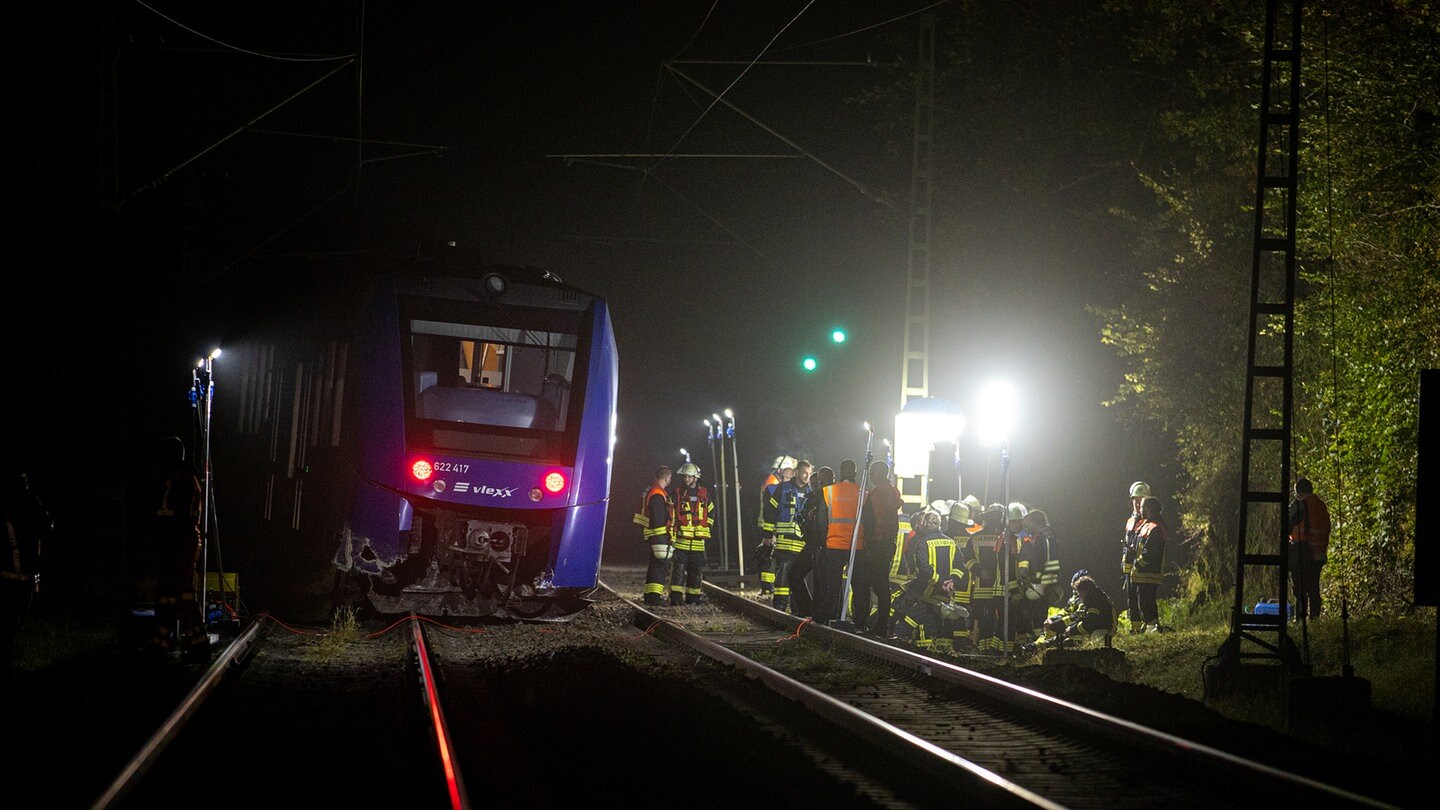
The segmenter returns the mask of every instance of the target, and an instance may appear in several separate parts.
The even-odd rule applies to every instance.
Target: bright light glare
[[[933,398],[923,398],[909,402],[895,420],[894,457],[894,471],[898,477],[909,477],[928,474],[930,455],[936,442],[956,442],[966,427],[966,418],[953,403]]]
[[[862,425],[864,430],[868,433],[872,430],[870,423],[866,421],[862,423]]]
[[[218,358],[221,354],[221,348],[217,347],[209,355],[210,359],[214,359]]]
[[[1019,404],[1018,395],[1012,384],[1005,380],[993,380],[986,383],[981,389],[978,402],[977,429],[979,440],[982,446],[991,447],[999,446],[1007,442],[1015,425],[1016,411]]]
[[[836,343],[844,343],[846,340],[846,333],[842,330],[837,329],[832,332],[832,341]]]

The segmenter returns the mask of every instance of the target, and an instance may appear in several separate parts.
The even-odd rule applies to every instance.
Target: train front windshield
[[[406,319],[410,387],[407,408],[416,438],[433,450],[564,462],[573,456],[575,430],[581,408],[572,402],[581,317],[579,312],[540,311],[534,319],[541,328],[416,317]],[[515,310],[506,310],[507,320],[514,320]]]

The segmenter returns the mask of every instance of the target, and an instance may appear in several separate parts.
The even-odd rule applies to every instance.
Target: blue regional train
[[[298,530],[302,515],[329,514],[337,525],[320,529],[338,543],[333,559],[336,582],[347,581],[380,613],[559,621],[585,608],[598,581],[614,446],[618,361],[610,314],[605,298],[565,284],[552,273],[532,267],[469,265],[453,256],[439,263],[416,262],[376,277],[356,315],[352,340],[291,371],[260,353],[245,376],[251,414],[273,411],[287,442],[273,441],[272,483],[263,508],[267,514],[289,504]],[[293,380],[293,399],[262,393]],[[331,509],[300,506],[307,499],[332,499]]]

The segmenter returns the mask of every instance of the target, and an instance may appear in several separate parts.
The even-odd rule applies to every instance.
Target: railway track
[[[968,803],[988,807],[1241,806],[1269,800],[1336,806],[1392,806],[1159,733],[928,656],[797,619],[707,583],[712,608],[648,611],[602,583],[601,599],[574,625],[447,626],[428,619],[398,623],[328,656],[314,656],[315,639],[298,639],[278,622],[256,620],[214,663],[93,807],[179,807],[202,795],[211,806],[248,807],[303,804],[428,807],[508,806],[569,807],[586,800],[645,801],[702,791],[708,803],[766,803],[783,794],[800,806],[922,808]]]
[[[458,784],[437,752],[444,719],[431,710],[436,704],[426,658],[403,633],[388,633],[366,641],[360,661],[340,655],[317,655],[315,641],[275,632],[281,625],[262,616],[252,621],[210,667],[92,805],[93,809],[191,807],[198,801],[212,807],[321,806],[449,806]],[[419,668],[419,695],[414,678]]]
[[[834,730],[921,768],[936,779],[934,806],[954,803],[957,789],[987,804],[1050,807],[1240,807],[1271,799],[1328,806],[1387,807],[1384,802],[1231,755],[1082,707],[929,656],[792,617],[707,582],[706,597],[726,611],[726,617],[671,618],[635,605],[636,624],[667,640],[729,665],[826,720]]]

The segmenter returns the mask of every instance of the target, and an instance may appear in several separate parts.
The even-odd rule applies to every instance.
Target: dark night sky
[[[649,473],[659,463],[679,464],[683,445],[710,468],[702,418],[727,406],[735,410],[747,509],[768,461],[781,451],[834,466],[863,452],[865,419],[888,437],[900,404],[901,323],[905,297],[909,136],[892,148],[879,134],[870,114],[845,102],[881,71],[835,62],[913,58],[919,17],[927,2],[229,3],[200,17],[187,4],[113,2],[114,18],[99,26],[87,11],[58,11],[33,39],[21,84],[34,146],[25,166],[29,326],[7,340],[18,377],[54,379],[58,366],[79,360],[77,386],[59,386],[56,400],[27,402],[15,418],[31,465],[49,466],[53,501],[81,503],[73,455],[32,460],[52,447],[73,445],[96,478],[120,477],[127,457],[177,413],[184,415],[189,363],[218,341],[239,337],[269,302],[286,298],[316,265],[313,256],[452,240],[479,248],[489,259],[537,265],[611,301],[621,355],[620,414],[606,559],[627,559],[638,546],[628,520]],[[1108,568],[1136,477],[1164,480],[1162,459],[1125,434],[1100,404],[1118,382],[1118,369],[1086,312],[1102,270],[1091,243],[1066,227],[1005,203],[970,200],[987,221],[967,224],[965,249],[935,257],[930,392],[972,411],[976,384],[993,375],[1023,386],[1026,401],[1011,445],[1010,497],[1047,510],[1072,555],[1065,565]],[[961,440],[965,490],[1000,501],[997,452]],[[811,64],[676,64],[755,120],[723,107],[662,69],[666,60],[771,58]],[[611,158],[566,161],[556,155],[675,153],[789,155],[787,158]],[[822,373],[805,376],[797,368],[802,353],[820,352]],[[844,348],[826,347],[829,328],[844,324],[853,338]],[[106,75],[114,75],[114,124],[104,116]],[[320,80],[342,62],[315,58],[358,53],[358,61]],[[66,324],[41,335],[33,325]]]

